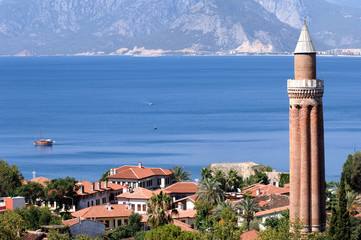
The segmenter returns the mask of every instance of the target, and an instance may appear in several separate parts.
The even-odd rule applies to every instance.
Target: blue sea
[[[199,177],[201,168],[215,162],[243,162],[250,161],[270,166],[279,171],[288,171],[289,163],[287,79],[293,78],[293,57],[252,56],[230,57],[142,57],[104,56],[96,57],[0,57],[0,158],[18,166],[26,179],[32,179],[32,171],[36,171],[36,175],[51,178],[71,176],[76,178],[94,181],[110,168],[127,164],[136,165],[141,161],[145,166],[169,168],[173,165],[180,165],[191,171],[193,178]],[[324,108],[326,169],[327,180],[338,180],[344,162],[349,154],[361,149],[361,58],[331,57],[318,57],[318,77],[325,80]],[[31,141],[38,138],[41,129],[43,136],[57,141],[52,147],[35,147]]]

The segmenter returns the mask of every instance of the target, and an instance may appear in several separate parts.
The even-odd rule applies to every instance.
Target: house
[[[0,214],[2,214],[7,210],[14,210],[24,208],[22,207],[27,206],[29,205],[25,203],[25,198],[23,197],[5,197],[0,199]]]
[[[155,190],[160,188],[164,188],[172,183],[173,176],[173,172],[169,169],[157,168],[152,168],[144,167],[140,161],[139,166],[125,166],[118,168],[111,168],[109,175],[107,178],[109,182],[121,185],[126,186],[133,189],[140,187],[146,188],[150,190]]]
[[[52,180],[44,177],[38,177],[30,180],[29,181],[41,184],[44,188],[46,188],[48,183]]]
[[[82,218],[78,217],[80,218],[75,218],[63,221],[62,224],[68,226],[71,234],[74,237],[81,234],[85,234],[89,236],[90,237],[101,237],[104,232],[105,227],[104,223],[86,219]]]
[[[272,185],[266,185],[258,183],[249,186],[243,189],[242,194],[243,195],[249,195],[253,197],[257,197],[264,196],[272,194],[278,194],[287,195],[289,196],[290,191],[289,187],[279,187]]]
[[[77,191],[78,200],[77,207],[78,210],[86,208],[92,206],[100,205],[104,205],[108,203],[117,203],[116,196],[123,192],[124,186],[112,183],[105,182],[99,181],[95,183],[87,181],[83,181],[75,184],[79,187]]]
[[[275,193],[277,194],[272,194],[259,197],[256,198],[255,201],[258,202],[259,206],[263,209],[261,210],[266,210],[287,206],[290,204],[290,200],[288,195],[283,195],[279,194]]]
[[[177,182],[163,189],[156,190],[155,193],[158,194],[161,190],[169,196],[173,198],[173,202],[174,201],[194,195],[197,191],[197,186],[199,185],[198,183],[190,182]]]
[[[260,227],[263,231],[265,228],[263,225],[264,222],[265,224],[266,219],[270,217],[275,217],[280,218],[282,217],[281,213],[286,210],[289,209],[289,206],[282,206],[284,207],[280,207],[267,210],[263,211],[262,211],[255,213],[255,217],[259,219],[261,219],[260,220],[262,224],[260,224]]]
[[[196,201],[196,195],[192,195],[187,197],[179,199],[174,202],[175,206],[176,206],[181,209],[187,210],[192,209],[194,209],[194,205]]]
[[[132,214],[132,210],[127,208],[127,206],[123,204],[109,204],[105,205],[101,205],[93,206],[71,213],[72,216],[76,218],[80,217],[86,219],[95,220],[99,222],[103,222],[105,225],[105,231],[113,229],[124,224],[128,224],[128,217]]]
[[[147,212],[147,208],[146,203],[152,196],[154,192],[142,187],[139,187],[134,189],[135,190],[128,191],[117,196],[116,197],[118,201],[118,204],[122,204],[127,206],[128,209],[132,209],[135,212],[140,214],[144,214]]]
[[[189,225],[193,228],[194,226],[195,220],[195,216],[197,213],[197,211],[193,209],[190,209],[184,210],[180,208],[176,208],[177,212],[178,213],[172,213],[172,218],[181,222],[185,223]]]

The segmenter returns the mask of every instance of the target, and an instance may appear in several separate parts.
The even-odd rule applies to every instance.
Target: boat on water
[[[154,129],[155,130],[157,130],[157,127],[155,122]]]
[[[37,146],[52,146],[53,142],[54,143],[56,142],[51,139],[43,139],[42,137],[42,133],[40,130],[40,139],[37,141],[33,141],[34,145]]]

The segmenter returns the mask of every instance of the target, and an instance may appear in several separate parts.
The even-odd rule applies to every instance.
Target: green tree
[[[57,211],[61,210],[63,206],[66,212],[69,210],[74,200],[76,200],[76,195],[77,197],[76,191],[78,187],[75,186],[76,181],[75,179],[70,177],[66,177],[65,179],[61,178],[56,179],[52,179],[50,183],[48,184],[46,189],[47,195],[47,197],[50,202],[56,202],[57,204]]]
[[[235,204],[231,202],[227,201],[219,204],[213,209],[212,218],[217,221],[221,220],[223,214],[226,208],[231,210],[232,211],[236,214],[237,212],[237,208]]]
[[[205,200],[209,202],[213,205],[216,205],[224,201],[224,195],[222,190],[220,187],[220,183],[215,180],[211,178],[206,178],[197,186],[196,199],[197,200]]]
[[[340,186],[338,190],[339,199],[337,208],[331,213],[333,213],[330,221],[330,225],[328,234],[327,239],[330,240],[349,240],[351,235],[350,228],[350,218],[349,211],[347,208],[347,203],[345,187],[345,180],[343,175],[342,173],[340,182]]]
[[[76,236],[75,239],[76,240],[102,240],[101,238],[97,238],[89,237],[88,235],[80,234]]]
[[[67,233],[61,233],[60,231],[56,230],[50,230],[48,234],[47,235],[47,239],[50,240],[73,240],[73,238]]]
[[[137,232],[141,231],[142,229],[142,225],[141,221],[142,217],[139,213],[133,213],[129,216],[129,220],[128,224],[125,224],[115,228],[107,233],[106,234],[107,239],[111,240],[115,240],[127,238],[135,236]]]
[[[184,171],[184,167],[182,166],[172,166],[173,176],[173,182],[188,182],[192,180],[190,177],[191,174],[190,171]]]
[[[218,170],[214,172],[214,177],[213,175],[214,180],[218,182],[219,183],[220,183],[219,187],[224,193],[226,190],[226,177],[224,172],[220,170]]]
[[[272,167],[268,165],[269,166],[265,166],[265,171],[268,172],[272,172],[273,170],[273,168]]]
[[[177,238],[177,240],[200,240],[201,238],[201,237],[200,233],[193,231],[181,231],[180,235]]]
[[[284,187],[285,184],[289,184],[290,180],[290,176],[289,173],[280,173],[280,186],[283,187]]]
[[[20,240],[22,229],[25,225],[25,223],[22,219],[20,215],[19,215],[13,211],[6,210],[4,214],[0,215],[0,239],[3,240]]]
[[[172,208],[173,201],[171,197],[167,196],[166,194],[161,191],[158,195],[153,194],[151,198],[147,203],[147,213],[149,214],[148,221],[153,227],[156,227],[173,222],[172,213],[178,214],[176,210]]]
[[[196,201],[194,208],[197,212],[195,216],[195,229],[199,229],[200,230],[204,233],[207,229],[211,229],[213,225],[212,219],[210,218],[213,206],[214,205],[210,202],[205,200],[198,200],[200,201]]]
[[[3,161],[5,160],[0,159],[0,196],[5,196],[3,197],[15,195],[14,194],[15,189],[21,186],[22,186],[22,180],[24,179],[20,171],[15,164],[10,166],[7,162]]]
[[[109,170],[104,173],[103,174],[100,180],[101,181],[107,181],[109,180],[105,177],[109,176],[110,170]]]
[[[214,240],[239,240],[242,231],[237,227],[236,222],[237,224],[237,219],[236,215],[233,210],[229,207],[226,207],[223,211],[221,216],[221,220],[220,221],[215,223],[214,226]]]
[[[136,233],[134,237],[135,240],[144,240],[145,238],[146,231],[140,231]]]
[[[361,151],[356,151],[352,157],[352,155],[348,155],[348,157],[346,161],[343,166],[343,173],[346,182],[351,188],[353,190],[359,193],[361,193]]]
[[[18,209],[14,211],[18,214],[19,214],[26,224],[26,228],[29,230],[36,230],[40,227],[38,226],[44,225],[61,224],[61,219],[59,216],[52,214],[52,213],[48,207],[41,208],[30,205],[30,207],[26,207],[26,206],[21,209]]]
[[[230,169],[227,175],[226,182],[226,191],[228,192],[235,191],[236,193],[237,189],[242,189],[244,184],[242,176],[239,176],[236,170],[232,169]]]
[[[247,185],[250,185],[258,183],[265,184],[265,185],[269,184],[269,180],[267,174],[263,172],[256,169],[254,169],[254,175],[252,175],[248,178],[247,183]]]
[[[26,202],[30,203],[31,204],[35,204],[39,205],[41,201],[45,199],[45,190],[43,186],[41,184],[30,181],[28,183],[23,185],[19,187],[15,190],[15,195],[17,196],[21,196],[25,197]]]
[[[147,240],[176,240],[177,238],[181,233],[181,228],[172,224],[168,224],[170,225],[164,225],[156,228],[152,230],[147,232],[144,239]]]
[[[242,212],[241,216],[246,220],[247,224],[247,230],[251,229],[250,228],[250,222],[255,218],[254,213],[259,210],[259,208],[258,204],[255,200],[255,199],[246,198],[239,202],[237,206],[241,211]]]
[[[212,169],[211,171],[210,166],[208,166],[201,169],[201,178],[202,182],[205,178],[212,178]]]

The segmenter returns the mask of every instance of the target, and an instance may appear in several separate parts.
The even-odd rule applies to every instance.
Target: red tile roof
[[[191,218],[194,218],[195,214],[196,216],[197,211],[193,209],[184,210],[178,209],[177,208],[178,214],[173,213],[172,215],[173,219]]]
[[[275,213],[281,212],[286,210],[289,209],[289,206],[282,206],[284,207],[275,208],[263,211],[261,211],[254,214],[256,215],[254,216],[259,217],[270,214]]]
[[[148,200],[152,197],[153,193],[154,192],[147,189],[140,187],[136,188],[135,188],[132,193],[128,191],[128,192],[123,193],[115,197],[118,199],[143,199]]]
[[[196,202],[196,195],[193,195],[189,196],[176,200],[174,203],[180,202],[187,199],[191,200],[192,202]]]
[[[107,210],[107,205],[101,205],[89,207],[75,212],[71,214],[74,217],[82,217],[87,219],[92,218],[111,218],[124,217],[128,217],[132,214],[132,210],[130,209],[126,209],[126,205],[124,204],[112,204],[111,206],[111,210]]]
[[[98,184],[96,183],[94,183],[94,191],[91,191],[91,185],[92,183],[88,181],[84,181],[76,183],[77,186],[81,186],[80,185],[84,186],[84,193],[80,193],[80,189],[78,189],[77,194],[82,196],[92,194],[99,192],[109,191],[112,190],[117,191],[115,190],[120,190],[124,188],[124,186],[118,184],[110,183],[108,181],[108,186],[109,187],[105,188],[105,182],[101,182],[101,189],[98,189]]]
[[[258,239],[259,235],[259,232],[256,230],[249,230],[251,231],[247,231],[243,233],[242,234],[240,238],[242,240],[253,240]]]
[[[70,227],[77,224],[81,221],[81,222],[86,221],[91,221],[93,220],[86,219],[82,217],[79,218],[81,219],[75,218],[63,221],[62,222],[63,225],[66,225]],[[98,222],[96,223],[100,223],[102,222]],[[103,222],[102,224],[104,224]]]
[[[197,186],[199,185],[198,183],[190,182],[178,182],[174,184],[167,187],[161,190],[164,192],[168,194],[177,193],[196,193],[197,191]]]
[[[361,218],[361,213],[358,213],[358,214],[353,217],[360,218]]]
[[[244,195],[248,195],[249,193],[252,197],[267,196],[265,195],[278,194],[287,194],[290,192],[289,188],[285,187],[286,188],[277,187],[272,185],[254,184],[243,189],[242,194]],[[258,196],[257,194],[257,190],[260,190],[260,194]]]
[[[164,176],[171,175],[172,171],[168,169],[158,168],[153,168],[134,166],[125,166],[115,169],[116,173],[107,177],[107,178],[118,179],[141,179],[153,176]]]
[[[39,177],[35,178],[31,180],[28,181],[30,181],[41,184],[42,185],[45,187],[47,186],[47,182],[50,182],[51,180],[47,178],[43,177]]]
[[[175,225],[180,227],[181,229],[181,231],[195,231],[196,233],[196,230],[194,229],[189,225],[178,220],[174,220],[173,223]]]

